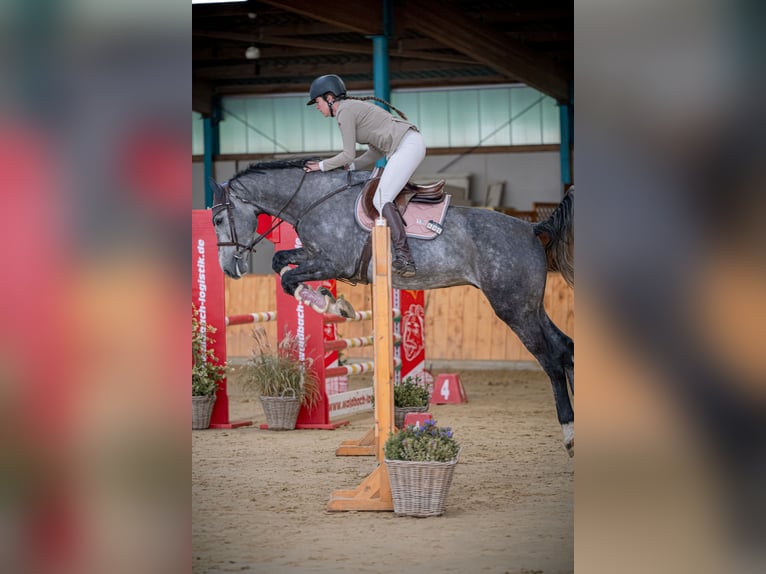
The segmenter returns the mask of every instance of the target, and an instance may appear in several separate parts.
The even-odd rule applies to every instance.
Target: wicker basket
[[[403,430],[404,420],[408,413],[420,413],[427,412],[428,408],[428,405],[420,407],[395,407],[395,414],[395,425],[397,429]]]
[[[297,398],[293,389],[286,389],[280,397],[260,396],[260,400],[265,414],[269,430],[294,430],[301,404],[301,399]],[[292,397],[284,395],[288,391],[292,393]]]
[[[192,430],[201,430],[209,428],[213,407],[217,396],[214,394],[209,396],[192,396]]]
[[[448,462],[419,462],[384,459],[388,470],[395,514],[422,517],[443,515],[446,500],[458,457]]]

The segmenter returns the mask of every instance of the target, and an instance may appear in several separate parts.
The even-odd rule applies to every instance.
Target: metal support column
[[[559,104],[560,118],[560,155],[561,179],[563,188],[572,183],[571,170],[571,137],[570,104]]]
[[[384,0],[383,5],[383,34],[377,35],[371,37],[373,44],[373,69],[374,91],[375,98],[376,97],[390,102],[389,61],[388,58],[388,38],[391,34],[392,16],[392,5],[391,0]],[[376,164],[379,167],[385,167],[385,158],[381,158]],[[376,104],[388,110],[386,105],[376,102]]]
[[[559,103],[560,119],[560,154],[561,174],[562,188],[564,189],[573,182],[571,168],[572,164],[571,157],[571,152],[574,140],[573,130],[574,124],[574,96],[573,83],[569,81],[569,100],[567,104]]]
[[[213,109],[211,116],[203,119],[204,139],[204,155],[203,153],[204,165],[205,197],[205,208],[211,207],[213,203],[212,190],[207,183],[211,177],[214,177],[214,167],[213,163],[214,157],[219,154],[220,146],[219,127],[221,112],[219,102],[214,102]]]

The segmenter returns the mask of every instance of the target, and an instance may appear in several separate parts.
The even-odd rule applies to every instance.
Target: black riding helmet
[[[306,105],[310,105],[314,104],[316,98],[322,96],[328,92],[332,92],[337,97],[341,97],[346,95],[346,88],[342,79],[336,75],[332,74],[318,77],[311,83],[309,95],[310,100]]]

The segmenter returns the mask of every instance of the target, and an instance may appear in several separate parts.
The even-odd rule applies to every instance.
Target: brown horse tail
[[[574,186],[571,186],[559,205],[547,220],[536,223],[532,226],[536,235],[543,245],[546,253],[549,271],[559,271],[570,286],[574,288],[574,225],[573,218]]]

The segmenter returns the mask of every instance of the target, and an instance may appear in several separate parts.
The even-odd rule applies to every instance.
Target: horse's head
[[[253,238],[256,232],[260,210],[257,206],[233,193],[228,183],[221,185],[211,178],[209,184],[213,193],[212,219],[218,243],[219,262],[222,269],[227,276],[237,279],[247,273],[249,269],[248,257],[254,246]]]

